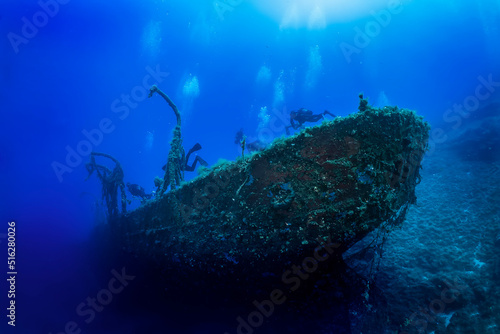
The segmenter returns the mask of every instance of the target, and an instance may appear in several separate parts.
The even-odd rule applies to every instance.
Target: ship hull
[[[112,222],[112,228],[123,248],[137,257],[156,264],[177,284],[192,282],[193,276],[210,283],[211,288],[227,288],[228,284],[249,287],[268,281],[272,284],[287,279],[286,274],[296,265],[316,270],[319,266],[328,267],[341,257],[342,253],[370,232],[381,227],[387,230],[400,226],[410,204],[415,203],[415,188],[419,181],[419,168],[427,145],[429,126],[413,112],[395,107],[387,107],[383,109],[368,108],[364,111],[308,128],[291,137],[277,140],[266,150],[234,161],[220,164],[211,168],[196,178]]]

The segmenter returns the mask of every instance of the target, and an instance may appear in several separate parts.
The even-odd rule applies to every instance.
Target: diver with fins
[[[327,114],[335,118],[337,116],[327,110],[320,114],[315,114],[310,110],[303,108],[301,108],[296,111],[292,110],[290,113],[290,125],[285,128],[287,136],[289,133],[289,128],[298,129],[306,122],[316,122],[322,119]]]
[[[143,200],[152,198],[152,194],[146,194],[144,188],[136,184],[127,183],[126,185],[129,191],[134,197],[138,197],[142,199]]]
[[[181,170],[184,171],[188,171],[190,172],[195,171],[197,163],[204,167],[208,166],[208,163],[203,159],[200,156],[196,155],[195,159],[191,165],[188,164],[189,160],[191,154],[202,149],[201,145],[197,142],[188,152],[186,156],[182,158],[184,159],[183,163],[181,163]],[[166,171],[167,165],[166,163],[162,168],[162,170]]]
[[[200,144],[196,143],[188,152],[187,156],[183,156],[183,162],[181,163],[181,167],[182,171],[194,171],[198,163],[203,166],[208,166],[208,164],[205,160],[198,156],[195,157],[194,161],[190,166],[188,163],[191,154],[201,149],[202,148]],[[147,200],[152,198],[155,193],[150,194],[146,194],[145,189],[139,185],[135,184],[127,183],[126,185],[129,191],[134,197],[141,198],[141,201]],[[162,168],[165,172],[167,167],[167,163]]]
[[[268,145],[259,139],[256,140],[251,142],[245,143],[245,147],[249,153],[251,153],[261,151],[265,149]],[[240,145],[241,145],[242,141],[245,137],[246,140],[246,136],[244,134],[243,128],[242,128],[236,133],[235,140],[235,144]]]

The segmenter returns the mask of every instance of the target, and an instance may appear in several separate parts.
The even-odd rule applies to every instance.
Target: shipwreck
[[[358,111],[346,117],[338,117],[314,127],[309,127],[290,137],[277,139],[265,150],[211,167],[189,182],[173,184],[177,171],[170,170],[170,188],[133,211],[116,215],[111,222],[113,233],[123,249],[139,259],[157,264],[176,286],[197,285],[216,290],[236,286],[239,291],[250,289],[254,292],[283,280],[283,274],[294,264],[299,264],[322,249],[337,259],[354,244],[376,228],[388,231],[401,225],[410,205],[416,203],[415,188],[420,181],[419,169],[426,150],[430,126],[413,111],[396,107],[373,108],[361,95]],[[180,143],[180,116],[174,133],[174,142]],[[175,155],[169,155],[169,163],[175,160]]]

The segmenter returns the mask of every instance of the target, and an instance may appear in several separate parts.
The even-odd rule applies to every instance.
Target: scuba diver
[[[259,151],[263,151],[267,146],[267,144],[262,141],[258,139],[254,141],[247,144],[246,147],[249,153],[257,152]]]
[[[188,152],[184,159],[184,161],[181,165],[181,170],[184,171],[191,171],[189,172],[195,171],[195,170],[197,163],[198,163],[203,166],[208,166],[208,163],[203,159],[199,156],[196,156],[193,163],[191,165],[187,165],[191,154],[202,149],[201,145],[197,142]],[[166,171],[167,165],[166,163],[162,168],[162,170]]]
[[[144,188],[136,184],[132,184],[128,183],[126,185],[130,193],[135,197],[139,197],[143,200],[152,198],[152,194],[146,194]]]
[[[268,145],[259,139],[256,140],[248,143],[244,145],[250,154],[251,153],[264,150],[267,146]],[[240,145],[245,137],[246,140],[246,136],[244,134],[243,128],[242,128],[236,133],[235,140],[235,144]]]
[[[289,128],[297,129],[301,127],[305,122],[316,122],[323,118],[327,113],[333,117],[337,116],[326,110],[320,114],[315,114],[310,110],[302,108],[295,111],[290,111],[290,125],[285,128],[287,136],[289,133]]]
[[[245,137],[243,128],[241,128],[236,134],[235,138],[235,142],[234,143],[238,145],[240,144],[244,137]]]

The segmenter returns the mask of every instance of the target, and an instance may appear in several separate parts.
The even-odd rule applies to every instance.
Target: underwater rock
[[[277,139],[269,148],[233,162],[227,162],[208,169],[204,174],[112,221],[112,228],[123,248],[140,259],[158,264],[178,286],[196,283],[207,288],[225,290],[232,286],[250,292],[272,286],[278,282],[291,284],[297,277],[296,265],[312,275],[324,270],[316,270],[319,266],[328,267],[327,263],[337,263],[342,253],[374,229],[381,227],[389,231],[402,223],[409,205],[416,202],[415,187],[420,182],[419,167],[427,146],[430,126],[412,111],[395,107],[373,108],[363,103],[363,110],[348,116],[305,129],[292,137]]]

